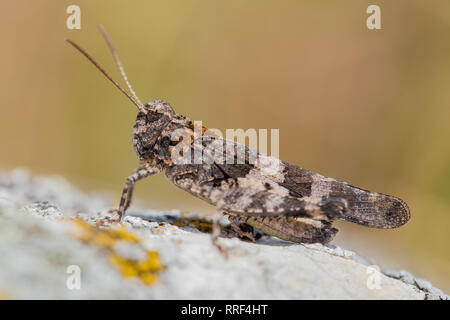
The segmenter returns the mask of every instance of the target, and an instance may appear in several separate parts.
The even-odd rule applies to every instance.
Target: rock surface
[[[221,238],[220,243],[228,252],[228,260],[212,245],[210,235],[199,231],[210,228],[209,220],[193,216],[186,217],[177,212],[159,212],[139,210],[141,216],[127,216],[120,225],[95,226],[100,221],[109,216],[109,199],[84,194],[59,177],[32,177],[24,169],[0,173],[0,298],[39,299],[57,298],[62,299],[206,299],[449,299],[444,293],[425,280],[416,278],[406,271],[381,270],[353,252],[329,245],[298,245],[272,238],[263,237],[255,244],[232,238]],[[225,229],[227,222],[224,218],[222,222]]]

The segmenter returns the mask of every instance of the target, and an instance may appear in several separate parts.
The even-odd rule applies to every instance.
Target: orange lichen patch
[[[116,266],[124,277],[137,277],[145,284],[149,285],[154,283],[158,278],[158,273],[165,268],[160,259],[158,252],[147,250],[142,246],[142,241],[139,237],[132,233],[123,225],[119,227],[114,227],[107,229],[101,229],[88,223],[81,219],[75,219],[74,222],[77,227],[75,235],[78,239],[84,242],[104,249],[109,252],[110,261]],[[146,253],[146,258],[143,260],[132,259],[121,256],[115,249],[116,245],[121,242],[124,242],[133,244],[139,247]]]

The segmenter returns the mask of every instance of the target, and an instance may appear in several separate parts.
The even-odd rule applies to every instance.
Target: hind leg
[[[256,239],[253,233],[253,229],[251,225],[246,224],[243,220],[236,216],[230,215],[228,215],[228,219],[230,223],[231,228],[235,231],[239,238],[243,239],[247,238],[249,240],[254,243],[256,242]],[[250,228],[251,230],[245,230],[244,226],[241,224],[244,223],[247,228],[248,229]],[[242,223],[238,225],[238,222]]]

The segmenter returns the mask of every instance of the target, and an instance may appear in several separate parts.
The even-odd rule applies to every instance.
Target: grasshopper
[[[272,157],[261,154],[242,145],[209,133],[206,127],[199,127],[186,117],[175,112],[169,103],[159,100],[143,104],[133,90],[117,53],[104,28],[100,26],[101,31],[129,89],[130,94],[108,75],[88,53],[71,40],[65,40],[78,50],[124,94],[137,107],[138,112],[133,131],[133,147],[140,163],[139,167],[126,179],[116,217],[117,222],[121,220],[131,203],[134,185],[138,181],[164,171],[167,178],[176,186],[217,207],[213,227],[213,239],[217,245],[218,221],[221,214],[227,215],[232,227],[240,236],[255,240],[251,234],[239,226],[246,224],[278,238],[298,243],[326,243],[332,240],[338,230],[331,225],[334,220],[342,220],[373,228],[396,228],[406,223],[410,218],[410,212],[406,203],[395,197],[359,188],[348,183],[321,175]],[[245,159],[241,163],[218,161],[212,151],[219,151],[226,155],[227,160]],[[192,161],[196,152],[202,153],[204,162],[198,163]],[[187,135],[187,140],[173,134],[181,130]],[[189,161],[178,161],[180,155]]]

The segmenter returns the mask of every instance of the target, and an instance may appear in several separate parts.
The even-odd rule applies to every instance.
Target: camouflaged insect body
[[[325,243],[330,241],[338,230],[331,226],[332,220],[343,220],[374,228],[396,228],[406,223],[410,218],[408,206],[401,199],[362,189],[341,181],[320,175],[272,157],[260,154],[237,143],[227,141],[215,135],[202,140],[203,136],[195,137],[193,123],[184,116],[177,114],[169,104],[161,100],[145,104],[145,112],[139,112],[134,128],[133,142],[135,151],[143,166],[135,172],[136,177],[133,182],[145,177],[150,170],[152,174],[165,170],[166,177],[178,187],[216,206],[222,213],[235,217],[234,221],[246,223],[266,233],[289,241],[306,243],[317,242]],[[178,164],[173,162],[173,149],[184,143],[182,151],[191,153],[190,162],[183,164]],[[173,141],[173,131],[182,129],[192,135],[186,150],[186,141],[177,140]],[[216,161],[212,152],[223,149],[225,159],[245,159],[244,163],[229,163],[225,161]],[[198,164],[194,163],[194,154],[200,150],[203,156],[203,162]],[[123,214],[128,206],[122,206],[127,201],[123,201],[119,213]],[[251,155],[256,155],[255,162],[249,161]],[[223,148],[216,148],[222,143]],[[215,147],[209,148],[212,143]]]
[[[120,220],[131,203],[134,186],[137,181],[165,170],[166,177],[178,187],[201,199],[217,207],[219,212],[228,215],[232,227],[240,235],[254,240],[245,226],[252,226],[266,233],[288,241],[309,243],[316,242],[326,243],[332,239],[338,230],[331,225],[334,220],[343,220],[374,228],[396,228],[406,223],[410,219],[409,209],[403,201],[394,197],[358,188],[347,183],[320,175],[272,157],[261,154],[240,144],[225,140],[204,127],[196,125],[185,116],[177,114],[169,104],[163,101],[154,101],[144,105],[136,95],[129,82],[117,53],[103,27],[99,27],[131,93],[126,91],[105,72],[88,53],[71,40],[65,40],[79,51],[123,93],[139,110],[134,127],[133,144],[134,150],[140,161],[140,166],[126,180],[118,210]],[[213,239],[217,239],[217,235],[213,233]],[[218,230],[216,221],[214,230]],[[245,228],[240,229],[240,222]]]

